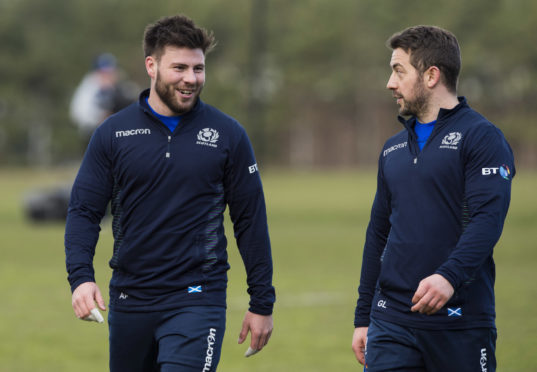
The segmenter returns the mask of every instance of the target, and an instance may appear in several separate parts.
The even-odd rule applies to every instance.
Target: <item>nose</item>
[[[397,87],[396,82],[394,77],[395,73],[393,72],[392,72],[386,86],[387,89],[391,90],[395,90]]]
[[[183,75],[183,81],[186,83],[191,84],[195,84],[196,82],[196,75],[193,69],[186,69]]]

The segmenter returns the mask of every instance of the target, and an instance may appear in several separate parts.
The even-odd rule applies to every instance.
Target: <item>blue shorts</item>
[[[110,367],[110,372],[134,372],[211,371],[215,371],[218,364],[225,330],[225,308],[214,306],[193,306],[171,311],[140,313],[109,311]]]
[[[417,372],[454,372],[470,372],[483,371],[492,372],[496,371],[495,347],[497,334],[495,328],[483,328],[452,330],[431,330],[411,328],[384,321],[372,319],[368,330],[366,350],[366,372],[394,371]]]

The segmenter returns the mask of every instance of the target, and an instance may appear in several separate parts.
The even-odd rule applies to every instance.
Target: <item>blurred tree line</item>
[[[537,2],[530,0],[452,0],[448,2],[378,0],[202,0],[152,0],[46,0],[0,0],[0,164],[56,164],[79,160],[85,146],[69,117],[69,103],[74,90],[97,54],[104,52],[113,53],[126,74],[142,88],[150,84],[144,68],[141,41],[145,26],[162,16],[183,13],[193,18],[197,24],[215,32],[219,46],[207,57],[207,82],[202,98],[238,119],[250,133],[258,156],[267,164],[298,167],[375,166],[379,150],[386,138],[401,129],[396,120],[397,108],[385,86],[390,73],[389,62],[391,52],[384,43],[395,32],[414,24],[431,24],[446,28],[457,34],[464,62],[458,92],[469,99],[470,104],[502,129],[513,147],[519,165],[537,167],[537,127],[534,123],[536,114],[537,78]]]

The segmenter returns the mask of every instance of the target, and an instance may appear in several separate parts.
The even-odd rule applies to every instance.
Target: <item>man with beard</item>
[[[224,333],[228,261],[223,223],[223,212],[228,205],[238,247],[245,265],[250,301],[239,336],[239,344],[251,333],[249,353],[259,351],[267,344],[272,332],[272,312],[275,294],[272,284],[272,261],[263,191],[256,161],[246,132],[238,122],[199,99],[205,80],[205,56],[215,44],[213,35],[195,24],[185,16],[164,17],[146,28],[144,36],[145,67],[151,80],[150,88],[141,93],[138,102],[112,116],[97,128],[90,142],[72,190],[65,235],[66,262],[74,312],[79,319],[91,319],[99,314],[95,306],[105,311],[105,304],[94,275],[93,258],[100,228],[99,224],[110,201],[113,217],[114,246],[110,265],[113,270],[110,286],[110,309],[108,317],[110,337],[110,371],[215,371],[219,361]]]
[[[388,140],[380,153],[376,193],[366,234],[352,348],[359,362],[366,365],[367,371],[494,371],[496,367],[495,352],[496,333],[495,322],[493,249],[501,234],[510,201],[511,181],[515,173],[513,154],[501,131],[482,116],[470,108],[464,97],[457,97],[457,85],[461,62],[458,41],[452,33],[437,27],[414,26],[395,34],[387,41],[393,51],[390,64],[392,71],[387,87],[392,93],[399,107],[399,119],[405,129]]]

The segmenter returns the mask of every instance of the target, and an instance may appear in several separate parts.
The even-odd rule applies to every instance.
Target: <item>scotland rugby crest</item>
[[[462,138],[462,136],[460,132],[451,132],[443,138],[441,145],[439,148],[444,148],[456,150],[458,149],[458,145],[460,142]]]
[[[197,140],[198,140],[195,144],[208,146],[217,148],[216,144],[219,138],[219,133],[215,129],[209,128],[205,128],[201,130],[200,130],[197,136]]]

